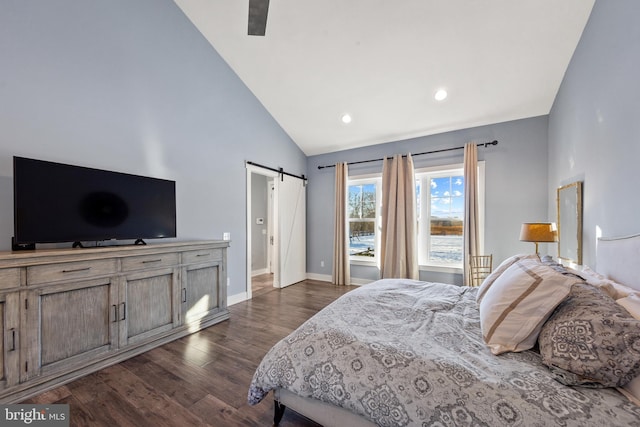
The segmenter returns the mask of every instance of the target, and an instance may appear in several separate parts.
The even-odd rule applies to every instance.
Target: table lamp
[[[535,253],[539,255],[538,248],[538,243],[547,242],[558,242],[558,231],[555,223],[551,222],[549,223],[523,223],[521,228],[520,237],[520,241],[533,242],[535,243]]]

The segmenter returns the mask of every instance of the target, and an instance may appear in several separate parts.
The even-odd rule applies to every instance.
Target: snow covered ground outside
[[[435,263],[442,264],[460,264],[462,261],[462,254],[463,240],[462,236],[432,236],[432,243],[430,260]],[[352,237],[350,244],[350,254],[355,255],[359,253],[365,252],[370,249],[373,254],[375,235]]]

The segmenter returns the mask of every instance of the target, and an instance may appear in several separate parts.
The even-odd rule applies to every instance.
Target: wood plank
[[[98,421],[90,412],[83,403],[77,400],[75,396],[71,395],[53,403],[60,404],[68,404],[70,409],[70,424],[79,427],[89,426],[94,427],[108,426],[97,422]]]
[[[284,337],[322,308],[354,287],[339,287],[323,282],[308,280],[283,289],[274,289],[256,296],[251,300],[229,307],[231,315],[229,320],[190,335],[32,398],[24,403],[67,403],[71,406],[71,426],[135,426],[139,427],[189,425],[208,426],[272,426],[273,414],[273,402],[270,397],[254,407],[247,404],[247,395],[249,383],[259,362],[272,345]],[[280,427],[318,427],[315,423],[287,409]]]
[[[63,399],[70,398],[72,394],[71,390],[66,386],[61,386],[49,391],[45,392],[26,401],[26,403],[39,404],[55,403]]]
[[[135,381],[144,382],[147,394],[155,392],[156,400],[158,396],[171,398],[174,402],[187,407],[199,400],[207,394],[206,390],[197,384],[189,383],[183,380],[180,376],[176,375],[176,371],[182,368],[178,365],[164,367],[155,362],[153,358],[149,358],[142,354],[141,357],[137,357],[121,363],[122,367],[126,368],[127,374],[132,377],[127,382],[130,388],[135,387]],[[141,407],[150,405],[137,402]],[[120,387],[114,382],[115,389]]]
[[[247,416],[234,407],[229,405],[212,395],[208,394],[202,399],[190,407],[190,410],[204,420],[215,420],[215,424],[230,427],[256,426],[260,425],[258,421]]]
[[[150,408],[157,412],[164,405],[172,406],[177,404],[187,406],[201,399],[206,393],[204,390],[198,390],[192,387],[185,388],[183,383],[181,387],[165,387],[163,383],[158,387],[147,379],[132,375],[132,372],[120,364],[108,368],[97,373],[97,376],[108,386],[123,396],[134,406],[141,409]],[[170,384],[170,381],[165,380],[165,384]],[[152,375],[158,375],[157,371]],[[163,375],[166,373],[162,372],[159,374]],[[181,407],[175,410],[181,410]]]

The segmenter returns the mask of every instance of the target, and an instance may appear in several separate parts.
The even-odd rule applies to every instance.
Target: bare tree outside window
[[[376,187],[374,183],[366,183],[368,184],[350,185],[348,195],[348,207],[350,250],[350,255],[354,256],[371,257],[375,257],[375,235],[376,229],[375,225],[376,217]]]

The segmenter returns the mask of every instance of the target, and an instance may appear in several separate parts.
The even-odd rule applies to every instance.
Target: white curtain
[[[465,144],[464,151],[464,183],[465,193],[464,200],[465,204],[464,209],[464,229],[463,233],[464,247],[464,274],[463,279],[465,285],[471,286],[470,273],[470,256],[480,255],[479,250],[479,231],[478,196],[477,191],[478,187],[477,170],[477,146],[474,142]]]
[[[336,285],[350,285],[350,280],[349,241],[349,231],[346,217],[347,203],[347,191],[348,169],[347,163],[339,163],[335,165],[335,200],[334,233],[333,263],[332,272],[332,283]]]
[[[418,267],[416,235],[416,192],[413,162],[410,153],[405,157],[397,155],[392,159],[385,158],[383,162],[382,193],[382,220],[380,266],[382,278],[401,278],[418,279]]]

